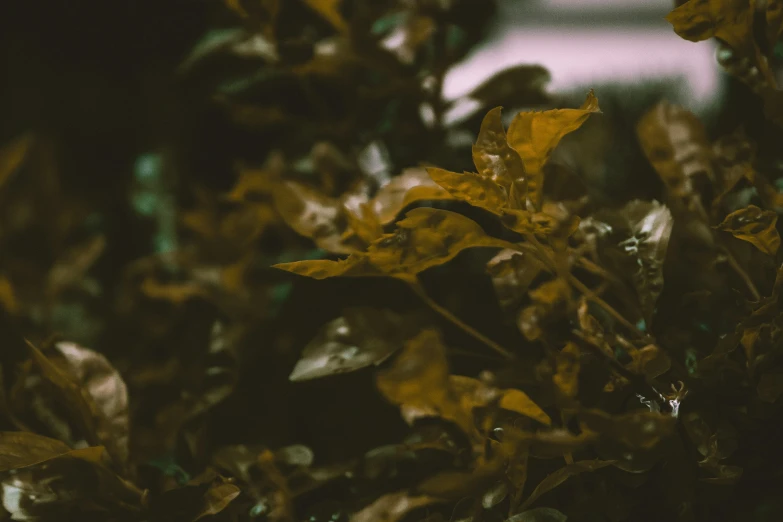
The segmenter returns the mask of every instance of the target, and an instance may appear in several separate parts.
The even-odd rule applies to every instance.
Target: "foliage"
[[[488,78],[461,99],[450,103],[440,96],[445,73],[481,39],[480,20],[490,16],[493,3],[464,1],[226,0],[218,6],[226,26],[204,35],[172,73],[196,106],[219,114],[227,128],[253,142],[228,154],[235,170],[213,178],[198,175],[197,161],[175,144],[139,156],[118,197],[80,188],[46,128],[20,132],[0,149],[0,333],[0,520],[196,521],[201,520],[473,522],[777,520],[782,512],[779,440],[783,402],[783,270],[778,215],[783,205],[778,177],[743,127],[717,136],[686,109],[661,100],[635,122],[635,144],[659,183],[648,192],[608,204],[556,152],[587,138],[593,122],[606,119],[592,90],[578,109],[553,102],[543,89],[549,74],[539,65],[517,66]],[[780,2],[688,0],[667,17],[677,33],[688,40],[721,39],[720,61],[752,86],[771,122],[782,122],[773,51],[781,36]],[[475,106],[474,115],[458,121],[448,115],[459,103]]]

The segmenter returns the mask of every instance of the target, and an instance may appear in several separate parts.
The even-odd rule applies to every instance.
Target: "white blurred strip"
[[[552,80],[548,90],[553,93],[569,91],[582,86],[605,83],[636,83],[646,79],[685,78],[692,103],[698,106],[706,105],[719,94],[720,74],[714,58],[714,46],[709,42],[693,43],[681,39],[668,27],[617,27],[587,28],[558,26],[554,27],[523,27],[503,28],[487,44],[476,50],[462,63],[451,70],[445,79],[443,95],[448,99],[455,99],[467,93],[492,74],[517,64],[541,64],[551,72]]]

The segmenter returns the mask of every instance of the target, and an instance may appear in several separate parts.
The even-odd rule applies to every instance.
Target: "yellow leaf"
[[[451,420],[461,427],[469,435],[475,431],[472,416],[463,409],[451,385],[445,349],[438,332],[434,330],[425,330],[407,343],[390,368],[378,373],[376,379],[378,389],[392,403],[434,412],[445,419]]]
[[[578,129],[592,113],[600,112],[597,99],[591,90],[583,104],[579,109],[561,109],[538,112],[520,112],[512,121],[508,130],[508,143],[518,152],[522,159],[527,173],[527,196],[536,208],[540,209],[542,205],[543,175],[543,167],[554,149],[565,135]]]
[[[666,18],[672,25],[675,32],[681,37],[687,40],[697,42],[716,37],[724,41],[735,50],[748,50],[753,44],[752,28],[753,20],[752,2],[748,0],[690,0],[669,13]]]
[[[510,146],[501,121],[501,107],[496,107],[487,113],[482,122],[477,140],[472,149],[473,160],[479,175],[491,180],[506,191],[507,207],[522,209],[526,208],[525,199],[527,190],[525,166],[519,153]]]
[[[428,208],[417,208],[408,212],[405,218],[397,223],[397,230],[392,234],[388,234],[370,245],[367,252],[373,265],[391,275],[415,275],[429,268],[443,264],[451,260],[464,250],[469,248],[484,247],[502,248],[512,246],[508,242],[488,236],[478,224],[461,214],[443,210]]]
[[[456,198],[467,202],[472,205],[489,211],[499,216],[507,203],[507,195],[504,189],[490,178],[473,173],[467,173],[460,174],[437,168],[428,168],[427,172],[433,180]]]
[[[336,30],[343,32],[347,31],[348,25],[339,10],[342,0],[303,0],[306,4],[320,15],[333,26]]]
[[[16,313],[18,309],[18,305],[15,296],[13,286],[8,278],[4,277],[0,277],[0,305],[7,311],[12,314]]]
[[[273,265],[273,267],[299,275],[316,279],[324,279],[341,276],[348,277],[359,277],[384,276],[385,274],[373,266],[369,261],[367,254],[353,254],[345,260],[309,260],[287,263]]]
[[[529,396],[520,390],[512,389],[508,389],[504,393],[500,401],[499,406],[504,409],[511,410],[533,419],[546,425],[551,425],[551,419],[536,403],[531,400]]]
[[[734,237],[750,243],[764,253],[775,257],[780,245],[780,236],[776,228],[777,216],[776,212],[763,210],[753,204],[743,209],[738,210],[728,215],[721,224],[715,228],[731,233]]]
[[[33,143],[32,135],[27,134],[17,138],[4,146],[0,150],[0,187],[3,187],[10,177],[18,168],[22,163],[26,157]]]

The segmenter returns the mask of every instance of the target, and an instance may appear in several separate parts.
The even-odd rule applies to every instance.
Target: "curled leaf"
[[[503,249],[486,264],[486,271],[491,278],[494,289],[502,308],[507,311],[515,310],[528,293],[530,286],[536,278],[545,268],[542,262],[532,255],[508,249]]]
[[[522,159],[527,173],[527,196],[537,209],[541,208],[543,201],[543,167],[554,149],[563,137],[579,128],[592,113],[600,112],[597,99],[591,90],[585,101],[579,109],[561,109],[538,112],[522,112],[516,115],[508,128],[508,142],[512,148],[518,152]]]
[[[730,213],[716,228],[729,232],[735,237],[752,244],[762,252],[775,257],[780,246],[780,236],[776,228],[777,216],[775,212],[761,209],[753,204],[745,208]]]

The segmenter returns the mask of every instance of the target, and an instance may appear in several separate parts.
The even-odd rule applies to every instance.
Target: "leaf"
[[[127,464],[129,448],[129,426],[128,393],[126,385],[119,373],[103,355],[70,342],[60,342],[55,345],[56,350],[65,358],[70,373],[90,397],[96,422],[97,436],[112,457],[123,466]]]
[[[523,510],[530,506],[540,497],[544,494],[554,489],[573,476],[585,472],[592,472],[613,464],[613,461],[590,460],[574,462],[552,473],[543,479],[533,491],[521,507]]]
[[[418,202],[454,199],[451,195],[434,181],[424,168],[410,168],[404,170],[400,175],[396,176],[380,188],[370,203],[381,224],[385,225],[394,221],[400,212],[410,205]]]
[[[687,40],[697,42],[716,37],[722,40],[737,50],[746,50],[752,43],[752,34],[753,14],[751,1],[746,0],[690,0],[669,13],[666,18],[672,25],[675,32],[681,37]]]
[[[507,205],[507,193],[503,188],[490,178],[474,173],[467,173],[460,174],[437,168],[428,168],[427,172],[434,181],[456,198],[477,207],[481,208],[498,215],[502,213],[501,209]]]
[[[340,254],[349,254],[359,250],[357,245],[345,244],[344,233],[347,227],[347,219],[341,204],[338,199],[328,197],[305,185],[291,181],[288,181],[277,186],[274,192],[274,200],[276,209],[284,221],[299,234],[312,239],[317,246],[329,252]]]
[[[663,290],[663,265],[666,255],[673,225],[673,218],[668,208],[655,201],[649,202],[636,200],[627,204],[621,212],[628,225],[630,237],[619,244],[634,267],[632,279],[646,320],[650,325],[658,298]]]
[[[508,142],[513,149],[517,151],[522,158],[527,175],[527,195],[536,209],[540,209],[543,203],[543,168],[552,152],[563,137],[579,128],[592,113],[600,112],[597,99],[591,90],[585,101],[579,109],[562,109],[539,112],[522,112],[516,115],[508,128]]]
[[[274,266],[278,268],[317,279],[339,276],[364,277],[384,275],[407,279],[429,268],[446,263],[468,248],[488,247],[503,248],[511,245],[507,242],[487,236],[478,224],[462,215],[448,211],[429,208],[417,208],[408,212],[405,218],[397,223],[397,229],[394,233],[385,235],[370,245],[366,253],[353,254],[345,261],[303,261]]]
[[[491,278],[494,289],[502,309],[506,311],[516,310],[523,299],[527,296],[530,286],[539,274],[547,267],[533,255],[507,249],[503,249],[486,264],[486,271]]]
[[[73,450],[61,441],[28,432],[0,432],[0,472],[32,466],[46,461],[65,456],[76,458],[96,463],[100,462],[103,452],[103,448],[99,446]]]
[[[491,76],[470,92],[469,97],[481,102],[485,106],[491,106],[506,103],[511,99],[524,100],[526,104],[546,100],[543,92],[545,85],[552,79],[548,70],[542,66],[524,64],[505,69]]]
[[[401,347],[412,332],[410,320],[391,311],[363,307],[346,309],[342,316],[328,323],[315,338],[307,345],[289,378],[292,381],[300,381],[353,371],[369,366],[380,364]]]
[[[233,484],[227,483],[215,483],[204,493],[204,505],[199,514],[191,520],[194,522],[207,516],[214,515],[224,510],[241,492],[240,488]]]
[[[671,415],[646,411],[642,411],[618,415],[614,415],[595,409],[584,409],[579,412],[578,416],[584,427],[592,431],[614,439],[625,444],[631,448],[652,448],[673,432],[677,418]]]
[[[767,43],[770,49],[774,49],[775,46],[780,39],[783,32],[783,0],[766,0],[766,5],[765,16],[767,24]]]
[[[544,325],[553,321],[564,313],[571,298],[571,287],[565,280],[558,278],[542,284],[537,288],[528,292],[533,304],[523,309],[519,314],[517,324],[520,330],[528,340],[535,340],[540,338],[543,334]]]
[[[426,495],[412,496],[406,491],[401,491],[393,493],[387,494],[380,497],[368,506],[350,516],[350,522],[395,522],[402,519],[407,514],[413,510],[431,504],[440,502],[440,500]]]
[[[7,277],[0,276],[0,306],[11,314],[15,314],[18,310],[18,305],[12,283]]]
[[[315,11],[327,21],[336,29],[341,32],[347,31],[348,25],[340,12],[340,5],[343,0],[303,0],[309,7]]]
[[[557,354],[556,365],[556,372],[553,378],[554,384],[563,396],[571,399],[575,398],[578,390],[578,379],[580,367],[580,350],[576,344],[570,342]]]
[[[540,507],[517,514],[507,519],[505,522],[567,522],[567,516],[554,508]]]
[[[646,156],[672,195],[679,199],[692,198],[696,193],[696,183],[702,178],[713,180],[712,167],[710,161],[710,150],[704,127],[695,115],[684,109],[666,102],[661,102],[647,112],[637,123],[636,130],[639,141]]]
[[[531,418],[548,426],[551,425],[551,419],[536,403],[531,400],[529,396],[520,390],[513,389],[509,389],[504,392],[499,404],[501,408],[516,412]]]
[[[734,237],[750,243],[762,252],[775,257],[780,246],[780,236],[776,228],[777,216],[776,212],[762,209],[754,205],[730,213],[716,228],[731,233]]]
[[[509,146],[501,120],[501,107],[496,107],[487,113],[483,119],[476,143],[472,147],[473,160],[479,175],[492,181],[497,185],[506,190],[506,207],[521,209],[526,208],[525,199],[527,190],[525,166],[518,152]]]
[[[0,148],[0,188],[2,188],[21,165],[27,156],[33,144],[33,137],[30,133],[21,136],[6,144]]]
[[[757,392],[760,399],[766,402],[773,403],[777,401],[783,394],[783,371],[778,370],[765,373],[760,377],[757,387]]]
[[[408,408],[421,409],[434,412],[445,419],[453,421],[468,434],[472,434],[475,430],[472,417],[461,405],[458,397],[451,385],[445,350],[438,332],[434,330],[425,330],[407,343],[390,367],[377,373],[376,383],[383,396],[393,403]]]

